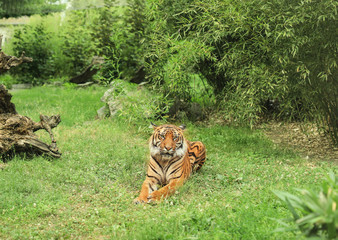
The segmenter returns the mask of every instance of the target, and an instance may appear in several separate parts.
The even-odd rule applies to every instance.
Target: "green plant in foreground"
[[[293,220],[301,231],[308,237],[326,237],[329,239],[336,239],[338,236],[338,214],[337,210],[338,194],[338,179],[332,171],[318,193],[312,191],[301,189],[296,189],[302,193],[302,197],[298,197],[287,192],[275,191],[274,192],[280,199],[284,201],[291,212],[293,216]],[[302,217],[297,213],[301,211]]]

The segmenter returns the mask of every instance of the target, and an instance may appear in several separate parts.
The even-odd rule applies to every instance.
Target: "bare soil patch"
[[[265,135],[270,139],[276,144],[286,147],[290,148],[298,152],[304,157],[310,159],[328,161],[338,164],[338,148],[333,146],[328,136],[327,136],[321,131],[318,128],[315,124],[293,123],[270,122],[261,125],[260,128],[264,130]]]

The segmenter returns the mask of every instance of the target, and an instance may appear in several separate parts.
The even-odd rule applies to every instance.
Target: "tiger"
[[[158,126],[152,123],[150,124],[154,131],[149,140],[150,158],[147,168],[146,180],[143,182],[140,194],[134,201],[135,204],[143,203],[158,202],[166,198],[174,193],[178,187],[182,186],[185,180],[194,172],[199,170],[205,162],[206,158],[206,149],[203,143],[199,141],[192,142],[185,139],[183,132],[185,125],[178,126],[166,124]]]

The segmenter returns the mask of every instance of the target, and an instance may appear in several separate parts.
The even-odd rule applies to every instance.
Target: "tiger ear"
[[[149,128],[154,128],[154,129],[158,126],[154,124],[155,123],[150,122]]]
[[[181,128],[183,130],[187,129],[186,128],[186,125],[182,124],[178,127]]]

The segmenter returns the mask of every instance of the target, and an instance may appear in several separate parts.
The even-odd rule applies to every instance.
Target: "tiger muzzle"
[[[166,148],[162,149],[161,149],[160,153],[162,156],[171,157],[173,156],[175,151],[172,149],[167,150]]]

